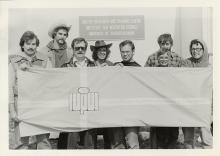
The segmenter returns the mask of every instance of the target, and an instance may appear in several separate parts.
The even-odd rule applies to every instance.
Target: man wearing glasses
[[[62,144],[67,144],[67,148],[80,149],[94,149],[94,136],[95,134],[93,130],[85,130],[87,131],[77,132],[68,133],[64,133],[60,134],[63,136],[59,139],[62,139]],[[69,62],[66,63],[61,66],[63,67],[91,67],[95,66],[95,63],[93,62],[85,56],[88,44],[88,42],[83,38],[78,37],[78,38],[73,39],[71,46],[73,51],[73,55]]]
[[[71,46],[73,51],[73,56],[68,63],[63,64],[62,67],[88,67],[95,66],[95,63],[93,62],[85,56],[88,44],[86,40],[83,38],[78,37],[78,38],[73,39]]]

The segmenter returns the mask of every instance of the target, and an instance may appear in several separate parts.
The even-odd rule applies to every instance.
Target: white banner
[[[154,126],[181,127],[203,127],[209,125],[211,113],[212,91],[212,68],[169,68],[125,67],[105,67],[103,68],[91,67],[89,68],[38,69],[31,68],[27,71],[19,71],[18,74],[18,109],[19,117],[22,121],[20,125],[21,136],[27,136],[50,132],[66,131],[69,132],[80,131],[85,129],[103,127],[145,126],[146,125]]]

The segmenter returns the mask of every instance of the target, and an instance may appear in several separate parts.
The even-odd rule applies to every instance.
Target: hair
[[[201,45],[203,50],[204,50],[204,46],[202,42],[201,42],[197,39],[195,39],[191,41],[190,44],[190,52],[192,48],[192,45],[196,44],[200,44]]]
[[[85,39],[85,38],[78,37],[78,38],[73,39],[72,43],[71,44],[72,49],[74,49],[75,43],[85,42],[83,43],[85,43],[85,47],[87,50],[88,43]]]
[[[24,32],[24,33],[20,39],[20,43],[19,44],[21,48],[22,51],[24,51],[23,47],[24,45],[24,43],[26,43],[30,40],[36,39],[36,43],[37,47],[38,47],[40,43],[38,37],[31,31],[28,31]]]
[[[162,55],[166,54],[166,53],[159,51],[157,54],[157,58],[158,58]]]
[[[100,48],[104,48],[102,47],[98,48],[94,48],[94,50],[92,54],[92,57],[94,61],[97,61],[98,59],[98,51]],[[107,59],[110,53],[111,52],[109,48],[105,47],[106,49],[106,54],[105,61]]]
[[[126,40],[122,41],[119,45],[120,51],[122,47],[126,45],[130,45],[133,52],[135,49],[134,43],[130,40]]]
[[[52,36],[53,40],[54,39],[57,33],[60,29],[62,29],[66,30],[67,34],[67,38],[68,36],[68,29],[65,27],[58,27],[53,31]]]
[[[167,33],[160,35],[157,40],[157,41],[160,46],[161,43],[169,41],[171,44],[172,46],[173,44],[173,40],[171,34]]]

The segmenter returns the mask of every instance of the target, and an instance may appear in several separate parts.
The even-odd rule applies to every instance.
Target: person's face
[[[73,48],[74,53],[77,58],[84,58],[85,56],[86,50],[86,46],[84,42],[76,42],[74,46],[74,50]]]
[[[193,58],[198,59],[202,57],[203,55],[204,50],[203,49],[201,45],[202,44],[197,43],[199,44],[193,44],[191,48],[191,53]]]
[[[127,44],[122,47],[120,49],[121,56],[122,60],[128,62],[132,60],[134,53],[134,51],[132,51],[132,47],[128,44]]]
[[[67,37],[67,30],[63,29],[59,29],[56,33],[55,37],[54,38],[59,45],[64,45],[65,43],[65,41]]]
[[[163,54],[158,57],[158,61],[161,67],[162,66],[168,66],[169,58],[168,54],[166,53]]]
[[[160,48],[162,52],[166,52],[171,51],[172,44],[168,41],[163,41],[165,42],[160,43]]]
[[[31,56],[35,54],[36,52],[37,46],[37,42],[35,37],[34,39],[28,40],[26,43],[25,41],[23,47],[22,45],[23,50],[26,55]]]
[[[102,48],[97,49],[97,55],[99,60],[105,60],[107,55],[107,51],[106,47],[102,47]]]

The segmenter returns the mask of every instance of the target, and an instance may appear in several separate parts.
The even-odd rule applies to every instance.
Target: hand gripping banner
[[[92,128],[111,127],[143,126],[147,125],[154,126],[179,127],[204,127],[210,124],[211,115],[212,93],[213,86],[212,83],[212,68],[172,68],[122,67],[106,67],[102,68],[94,67],[88,68],[73,68],[51,69],[42,69],[30,68],[26,71],[18,71],[18,115],[21,120],[20,127],[21,136],[27,136],[51,132],[57,132],[61,131],[74,132]]]

